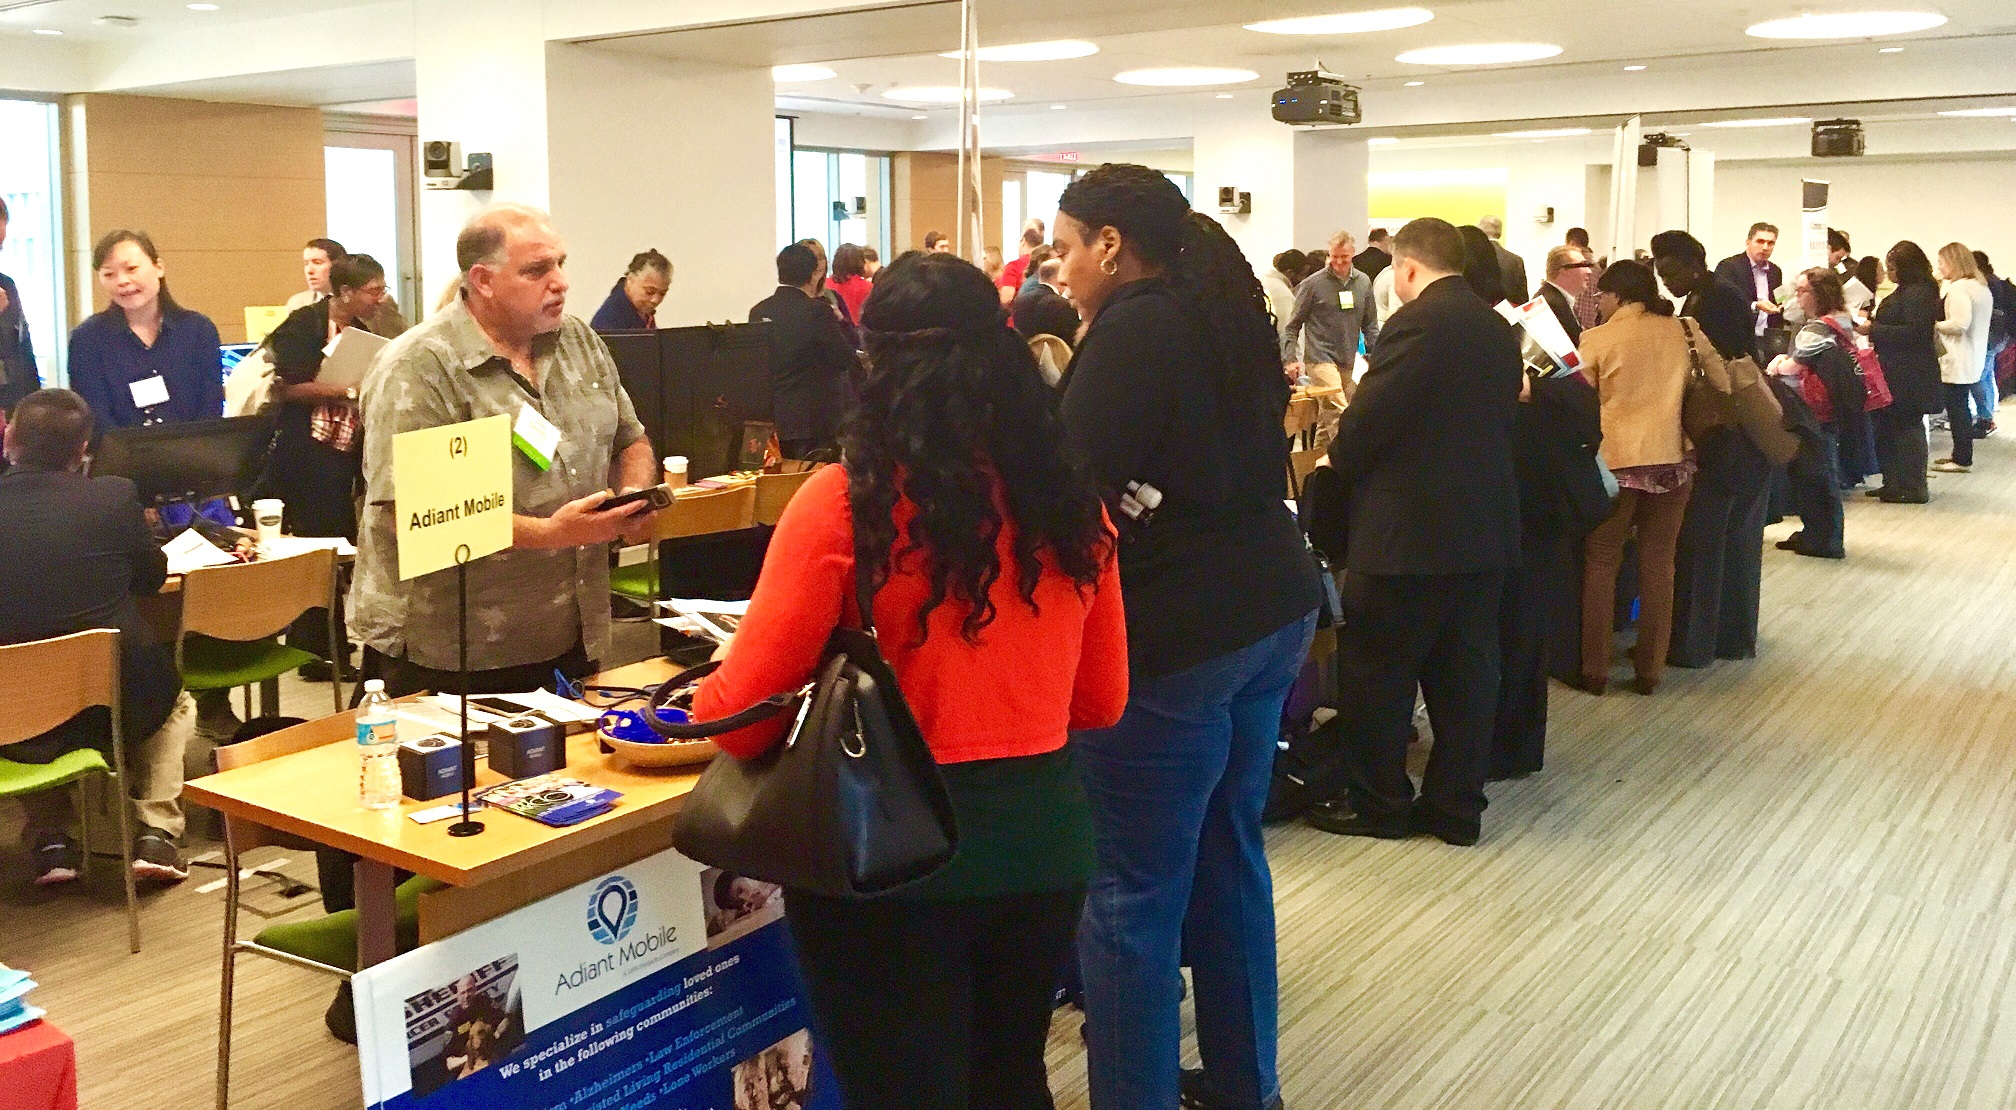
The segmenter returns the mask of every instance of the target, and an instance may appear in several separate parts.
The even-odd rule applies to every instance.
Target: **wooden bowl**
[[[710,762],[720,749],[712,740],[670,741],[659,743],[642,743],[613,738],[603,734],[601,739],[615,749],[617,756],[633,766],[655,768],[692,766]]]

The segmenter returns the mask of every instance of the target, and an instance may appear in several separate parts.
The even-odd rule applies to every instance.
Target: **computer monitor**
[[[242,360],[258,348],[259,344],[253,343],[223,344],[220,348],[220,361],[223,380],[228,382],[233,371]]]
[[[91,460],[91,474],[123,476],[135,481],[143,504],[153,505],[182,500],[196,500],[246,494],[262,473],[275,426],[272,414],[109,430],[102,436]]]

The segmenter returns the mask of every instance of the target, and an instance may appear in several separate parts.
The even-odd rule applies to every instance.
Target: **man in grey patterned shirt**
[[[656,483],[657,461],[604,343],[584,322],[565,314],[564,246],[543,212],[502,204],[474,217],[457,238],[463,288],[458,301],[400,337],[381,354],[363,384],[365,506],[351,600],[352,626],[367,646],[365,673],[385,678],[388,694],[453,689],[458,648],[456,572],[447,570],[399,581],[391,442],[398,433],[498,415],[557,428],[559,438],[547,464],[513,446],[513,546],[469,565],[469,662],[473,692],[506,692],[548,685],[556,668],[574,678],[586,674],[607,646],[609,619],[607,546],[625,532],[642,533],[644,502],[604,512],[596,508],[613,494]]]

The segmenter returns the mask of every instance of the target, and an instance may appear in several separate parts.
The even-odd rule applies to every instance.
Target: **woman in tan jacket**
[[[1598,393],[1602,434],[1601,456],[1617,477],[1621,489],[1612,515],[1587,537],[1583,592],[1581,690],[1600,695],[1607,689],[1611,662],[1614,592],[1625,543],[1636,533],[1641,603],[1638,640],[1633,656],[1637,692],[1648,695],[1657,688],[1666,660],[1672,628],[1675,549],[1696,468],[1693,452],[1682,430],[1681,407],[1691,364],[1689,333],[1660,292],[1651,268],[1635,261],[1619,261],[1607,269],[1598,283],[1600,312],[1605,322],[1583,333],[1579,352]],[[1693,340],[1712,358],[1704,338],[1696,335]]]

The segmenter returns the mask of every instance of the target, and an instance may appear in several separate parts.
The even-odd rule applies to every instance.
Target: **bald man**
[[[399,433],[503,414],[514,423],[512,548],[475,562],[469,567],[469,662],[472,692],[512,692],[550,685],[555,670],[573,679],[593,672],[609,633],[608,545],[644,524],[643,501],[603,512],[602,501],[657,482],[656,459],[606,346],[583,321],[565,314],[565,246],[543,212],[505,204],[478,214],[457,237],[462,290],[455,301],[387,347],[363,384],[366,501],[351,599],[352,626],[367,645],[365,674],[385,678],[388,694],[455,689],[458,641],[456,573],[444,570],[402,582],[398,574],[392,442]]]

